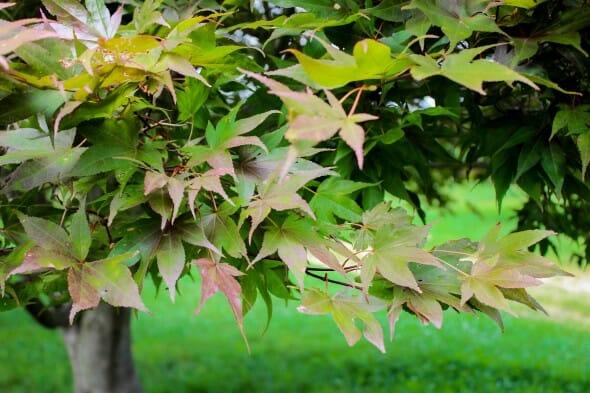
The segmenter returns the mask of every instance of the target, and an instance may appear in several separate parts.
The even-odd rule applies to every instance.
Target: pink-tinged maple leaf
[[[201,258],[192,262],[192,263],[199,267],[202,280],[201,289],[201,297],[200,302],[194,314],[198,314],[206,301],[218,291],[222,292],[226,297],[235,317],[242,335],[247,345],[249,345],[244,331],[243,322],[242,301],[241,297],[242,291],[240,284],[235,278],[244,274],[233,266],[226,263],[216,262],[210,259],[205,258]]]
[[[431,323],[438,328],[442,327],[443,317],[443,310],[441,305],[434,296],[428,293],[419,293],[412,290],[399,287],[393,287],[393,300],[390,305],[388,311],[388,317],[390,329],[390,339],[392,339],[394,334],[396,324],[402,311],[404,306],[413,312],[423,324]]]
[[[313,315],[331,314],[335,322],[350,346],[354,345],[363,336],[372,344],[382,352],[385,352],[382,328],[378,321],[371,313],[381,310],[386,306],[386,302],[371,296],[353,295],[346,291],[337,293],[333,296],[315,289],[308,291],[302,301],[302,304],[297,308],[300,312]],[[361,320],[363,329],[362,332],[357,325],[356,320]]]
[[[500,256],[498,253],[494,258],[478,261],[472,266],[470,274],[463,278],[464,282],[461,286],[461,306],[474,296],[482,303],[489,306],[511,312],[507,302],[500,288],[523,288],[540,285],[543,283],[536,278],[522,273],[518,268],[518,265],[508,265],[498,264]]]
[[[216,193],[222,196],[229,203],[233,205],[233,203],[225,191],[221,183],[221,176],[231,173],[226,169],[212,169],[193,178],[188,181],[188,199],[189,207],[194,218],[196,218],[194,207],[196,198],[201,189]]]
[[[302,172],[285,177],[285,179],[272,179],[266,183],[259,186],[259,195],[248,206],[243,215],[251,218],[252,223],[248,238],[251,239],[254,231],[258,226],[268,215],[273,210],[281,211],[295,209],[301,209],[311,217],[315,219],[315,215],[305,200],[297,194],[298,190],[310,181],[315,178],[327,175],[331,171],[326,168],[321,168]]]
[[[479,244],[476,252],[466,258],[474,263],[465,277],[460,277],[463,281],[461,288],[461,305],[463,305],[474,297],[480,302],[487,306],[511,312],[501,288],[510,289],[524,288],[543,284],[538,278],[560,275],[569,275],[550,261],[529,251],[528,248],[548,236],[555,234],[551,231],[531,230],[513,233],[500,238],[500,226],[496,226],[489,231]]]
[[[140,297],[138,288],[128,267],[123,263],[136,255],[132,252],[97,261],[81,263],[70,267],[68,273],[68,287],[72,301],[72,306],[69,317],[72,324],[77,312],[98,306],[101,298],[108,303],[117,307],[131,307],[143,311],[148,311]]]
[[[183,179],[182,175],[175,177],[170,177],[162,173],[149,171],[145,173],[144,182],[144,195],[155,194],[150,200],[150,204],[162,217],[162,227],[163,229],[170,214],[168,207],[168,201],[165,200],[163,193],[159,191],[166,187],[166,191],[172,203],[171,220],[173,225],[177,216],[183,200],[185,188],[187,184]]]
[[[24,256],[23,263],[14,269],[10,271],[11,275],[15,274],[30,273],[38,270],[49,269],[63,270],[78,262],[74,257],[68,254],[63,254],[55,250],[48,250],[38,247],[34,247],[27,251]]]
[[[293,143],[297,141],[307,141],[320,142],[330,139],[338,132],[347,145],[354,151],[359,167],[363,168],[363,154],[364,130],[358,123],[377,119],[377,116],[363,113],[359,114],[347,114],[344,110],[340,101],[328,90],[324,90],[328,103],[313,94],[309,89],[304,92],[291,91],[288,87],[269,78],[252,73],[242,71],[247,75],[257,80],[268,87],[271,93],[279,96],[290,110],[290,125],[285,134],[286,138]]]
[[[183,199],[185,186],[185,182],[171,176],[168,180],[167,188],[168,192],[173,204],[173,209],[171,221],[173,225],[178,213]]]
[[[163,188],[168,182],[168,177],[164,174],[158,172],[154,172],[148,171],[150,172],[146,172],[144,179],[144,195],[148,195],[154,191],[154,190]]]

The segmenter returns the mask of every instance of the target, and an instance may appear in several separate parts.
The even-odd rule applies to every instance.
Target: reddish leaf
[[[72,323],[76,314],[80,311],[97,306],[101,298],[108,303],[117,307],[131,307],[143,311],[148,311],[140,297],[137,285],[133,279],[131,273],[124,263],[135,255],[135,253],[125,253],[111,258],[74,265],[68,271],[68,288],[73,302],[70,314],[70,323]]]
[[[341,128],[340,135],[347,145],[349,145],[354,152],[356,156],[359,167],[362,168],[364,159],[363,151],[364,133],[364,129],[360,126],[349,119],[342,122]]]
[[[244,274],[229,264],[216,262],[206,258],[202,258],[192,262],[199,267],[202,279],[201,290],[201,297],[199,305],[194,313],[199,313],[207,299],[214,295],[216,292],[221,291],[226,297],[228,301],[246,343],[248,345],[247,339],[244,330],[243,325],[242,302],[241,298],[242,290],[240,284],[234,277],[240,276]]]
[[[168,183],[168,177],[164,174],[156,172],[146,172],[144,180],[144,195],[147,195],[153,192],[154,190],[162,188]]]
[[[167,185],[168,193],[172,201],[173,205],[173,209],[172,216],[171,220],[173,225],[177,215],[183,199],[185,184],[183,181],[170,177],[172,178],[168,178]]]
[[[305,200],[298,195],[297,191],[312,179],[328,174],[331,170],[324,168],[302,172],[286,177],[283,181],[275,180],[259,186],[259,196],[251,202],[243,213],[245,217],[251,217],[252,223],[249,235],[249,240],[258,226],[268,215],[273,210],[281,211],[295,209],[299,208],[308,214],[310,217],[315,218],[315,215]]]
[[[199,192],[202,188],[208,191],[214,192],[222,196],[228,203],[233,204],[233,203],[222,186],[220,177],[230,173],[228,170],[217,170],[213,169],[191,179],[188,183],[188,201],[193,217],[196,217],[194,209],[195,204],[195,200]]]
[[[11,275],[14,274],[28,273],[33,271],[50,268],[48,269],[62,270],[72,266],[79,261],[70,254],[63,254],[55,250],[49,250],[38,247],[33,247],[24,254],[23,263],[19,266],[11,271]]]
[[[285,132],[285,137],[294,143],[301,140],[319,142],[331,138],[336,132],[340,131],[340,135],[355,153],[360,168],[363,164],[363,153],[364,131],[357,123],[377,119],[377,117],[369,114],[347,114],[343,109],[342,105],[330,91],[325,90],[329,104],[313,94],[310,90],[303,92],[292,91],[286,86],[271,79],[255,74],[242,71],[270,88],[270,92],[280,97],[291,112],[289,129]]]

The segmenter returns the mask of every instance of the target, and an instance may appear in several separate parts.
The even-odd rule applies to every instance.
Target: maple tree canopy
[[[105,2],[101,0],[44,0],[37,18],[19,18],[19,4],[3,3],[0,10],[7,18],[0,25],[0,211],[1,215],[0,308],[5,310],[39,300],[47,307],[71,303],[70,321],[101,302],[148,311],[140,297],[146,278],[165,287],[174,302],[178,279],[187,274],[201,275],[201,293],[183,293],[194,297],[198,312],[216,291],[225,294],[244,337],[242,318],[259,299],[272,317],[272,296],[300,301],[299,312],[331,315],[350,346],[363,337],[385,352],[383,330],[373,313],[387,311],[391,337],[402,309],[440,328],[446,307],[465,313],[484,313],[502,325],[500,310],[510,312],[510,302],[520,302],[536,310],[544,310],[525,290],[543,278],[566,273],[530,248],[540,241],[545,250],[555,230],[574,237],[589,227],[587,169],[590,159],[587,39],[590,13],[586,2],[400,0],[147,1]],[[429,229],[390,202],[401,199],[424,219],[423,204],[446,199],[440,185],[469,176],[493,179],[499,206],[510,185],[518,184],[530,198],[519,214],[522,231],[500,236],[500,227],[493,227],[478,244],[464,239],[426,248]]]

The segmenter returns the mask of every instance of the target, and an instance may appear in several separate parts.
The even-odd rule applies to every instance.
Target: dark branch
[[[352,288],[360,290],[363,288],[354,284],[348,283],[342,281],[331,279],[326,275],[328,274],[320,275],[310,272],[309,270],[313,268],[308,268],[305,273],[310,276],[321,280],[325,282],[327,282],[335,284]]]

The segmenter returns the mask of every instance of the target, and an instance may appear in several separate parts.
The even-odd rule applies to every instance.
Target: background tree
[[[382,328],[372,313],[387,309],[391,334],[402,309],[440,327],[445,307],[468,313],[484,312],[501,324],[500,310],[509,311],[508,299],[543,310],[524,289],[563,271],[527,249],[557,231],[584,242],[587,227],[585,174],[590,157],[586,120],[588,9],[583,1],[355,1],[127,1],[123,2],[44,0],[41,14],[37,2],[1,5],[7,20],[0,25],[1,104],[1,166],[2,258],[0,262],[2,310],[24,305],[43,325],[62,328],[73,366],[77,392],[136,392],[141,389],[134,371],[129,344],[129,308],[147,311],[140,296],[146,277],[167,289],[173,301],[180,276],[199,273],[203,284],[198,311],[215,292],[225,293],[242,333],[242,317],[259,298],[272,316],[272,296],[301,300],[300,312],[331,315],[351,346],[363,336],[384,352]],[[388,204],[391,195],[407,201],[423,219],[422,203],[446,201],[440,185],[470,176],[493,179],[499,206],[510,184],[517,183],[531,198],[519,214],[522,231],[500,238],[497,226],[478,244],[463,240],[425,250],[428,226],[415,226],[405,212]]]

